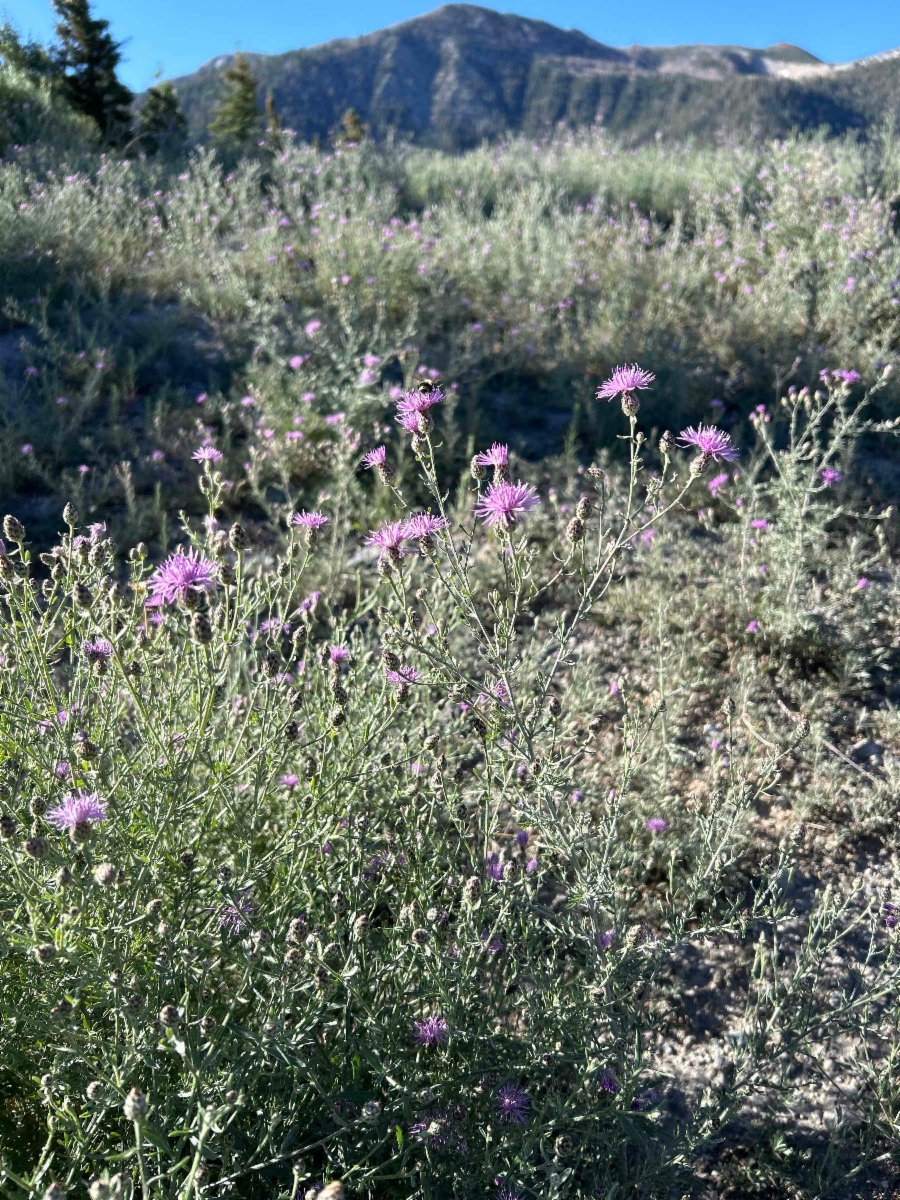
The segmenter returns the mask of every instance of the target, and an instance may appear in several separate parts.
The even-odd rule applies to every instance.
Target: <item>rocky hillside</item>
[[[355,108],[377,138],[393,130],[422,144],[456,151],[515,130],[537,135],[562,121],[577,127],[600,122],[619,137],[639,142],[655,136],[712,138],[723,132],[780,136],[794,129],[864,130],[891,113],[900,116],[900,51],[841,66],[828,66],[798,47],[782,44],[760,50],[734,46],[634,47],[618,49],[597,42],[579,32],[470,5],[449,4],[426,15],[357,39],[344,39],[275,56],[248,54],[262,94],[270,90],[284,123],[306,139],[326,138],[348,108]],[[220,90],[220,75],[232,56],[220,56],[190,75],[174,81],[196,136],[202,137]]]

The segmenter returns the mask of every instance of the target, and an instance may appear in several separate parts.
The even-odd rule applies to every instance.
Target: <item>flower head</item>
[[[475,455],[474,460],[479,466],[485,467],[492,466],[490,467],[504,466],[508,464],[508,445],[497,443],[493,443],[487,451]]]
[[[653,817],[648,819],[644,822],[645,828],[654,833],[659,833],[664,832],[669,828],[668,823],[664,818],[658,817]]]
[[[310,512],[304,511],[294,514],[291,519],[291,525],[305,528],[309,530],[318,530],[330,521],[329,517],[317,511]]]
[[[292,773],[280,775],[278,782],[282,786],[291,791],[299,784],[299,779],[297,775]]]
[[[151,593],[147,607],[157,607],[174,604],[178,601],[185,601],[189,595],[211,590],[215,587],[218,570],[216,564],[191,548],[187,553],[180,549],[168,557],[157,569],[149,580]]]
[[[219,918],[219,925],[222,930],[232,935],[236,935],[242,932],[247,926],[254,913],[254,907],[246,894],[242,894],[236,898],[221,911]]]
[[[429,513],[420,513],[414,515],[404,523],[405,537],[419,539],[430,536],[445,529],[448,523],[446,518],[435,516]]]
[[[337,665],[350,659],[350,652],[347,647],[339,645],[332,645],[329,649],[329,657],[331,662]]]
[[[362,465],[368,469],[376,468],[385,464],[386,460],[386,446],[380,445],[365,455],[362,460]]]
[[[603,383],[596,393],[597,399],[612,400],[618,395],[646,389],[655,381],[655,375],[651,372],[645,371],[636,364],[616,367],[610,378]]]
[[[716,497],[721,489],[729,482],[729,476],[726,472],[716,476],[708,482],[707,486],[713,497]]]
[[[302,601],[298,607],[299,613],[306,613],[314,609],[322,595],[321,591],[314,591]]]
[[[820,476],[825,486],[830,487],[842,481],[842,472],[835,469],[825,468],[820,471]]]
[[[397,420],[404,429],[412,433],[425,433],[431,428],[431,419],[427,410],[444,399],[443,393],[439,387],[429,385],[426,390],[407,391],[397,403]]]
[[[739,457],[739,451],[731,445],[730,435],[714,426],[701,424],[696,427],[689,427],[682,431],[678,439],[684,447],[693,446],[697,448],[701,454],[707,454],[713,459],[717,461],[721,460],[729,462],[734,461]]]
[[[99,822],[106,819],[107,802],[100,799],[99,795],[95,792],[90,794],[78,793],[69,793],[59,805],[47,810],[45,820],[59,830],[70,829],[87,822]]]
[[[499,882],[504,880],[505,874],[505,867],[498,853],[494,852],[489,852],[486,857],[486,873],[489,879]]]
[[[221,461],[224,453],[212,446],[202,446],[195,451],[191,456],[194,461],[205,463],[213,463]]]
[[[399,561],[402,555],[408,552],[408,548],[403,543],[407,540],[406,523],[401,521],[384,523],[377,531],[371,531],[369,536],[365,540],[365,545],[375,546],[380,550],[380,559],[388,558],[394,561]]]
[[[106,638],[98,637],[92,640],[85,640],[82,645],[82,651],[89,663],[103,667],[107,665],[113,654],[113,646]]]
[[[391,683],[398,687],[406,686],[418,683],[421,678],[420,674],[414,667],[401,667],[396,670],[390,669],[386,671],[386,679]]]
[[[530,1098],[523,1089],[514,1084],[507,1084],[498,1089],[495,1099],[499,1118],[503,1123],[521,1125],[526,1124],[531,1105]]]
[[[517,519],[539,505],[540,499],[534,487],[521,482],[514,483],[501,481],[490,485],[475,507],[475,514],[481,517],[485,525],[490,526],[499,523],[503,529],[509,531],[515,526]]]
[[[414,1040],[419,1044],[427,1048],[431,1048],[445,1042],[449,1035],[449,1026],[443,1016],[432,1016],[420,1021],[414,1021]]]

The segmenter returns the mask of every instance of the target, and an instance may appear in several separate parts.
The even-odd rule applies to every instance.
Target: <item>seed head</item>
[[[30,857],[37,859],[43,858],[48,853],[50,848],[48,840],[42,836],[34,836],[25,841],[23,848],[26,854]]]
[[[80,581],[76,581],[73,587],[72,597],[77,607],[88,610],[92,607],[93,601],[93,595],[90,589]]]
[[[54,944],[50,943],[44,943],[34,947],[34,953],[35,957],[40,964],[46,965],[52,962],[56,957],[58,952]]]
[[[585,525],[582,519],[577,516],[570,520],[566,528],[566,536],[569,541],[574,544],[578,544],[584,539],[585,533]]]
[[[158,1015],[160,1023],[167,1028],[176,1028],[180,1022],[180,1016],[177,1008],[171,1004],[166,1004],[160,1010]]]
[[[290,743],[294,743],[298,741],[300,737],[300,727],[296,721],[291,720],[286,723],[284,730],[284,737],[286,742]]]
[[[466,882],[463,888],[463,899],[465,903],[472,904],[476,902],[480,894],[481,888],[481,884],[478,877],[472,876]]]
[[[118,876],[118,870],[112,863],[102,863],[94,870],[94,878],[98,885],[102,887],[111,887],[117,882]]]
[[[586,494],[582,494],[579,498],[576,508],[576,514],[577,518],[583,521],[587,521],[591,515],[593,510],[593,503],[591,497]]]
[[[101,1098],[105,1089],[103,1083],[99,1081],[93,1081],[87,1085],[85,1095],[88,1100],[94,1102]]]
[[[659,442],[659,450],[662,455],[669,458],[676,448],[675,436],[668,430],[661,435]]]
[[[229,543],[233,551],[237,553],[241,553],[248,549],[250,543],[249,538],[243,526],[236,522],[231,527],[228,535]]]
[[[8,840],[14,837],[16,830],[16,823],[15,818],[8,814],[3,814],[0,818],[0,838]]]
[[[143,1121],[147,1114],[149,1106],[145,1095],[140,1088],[134,1087],[129,1092],[123,1105],[123,1112],[126,1118],[137,1123]]]
[[[63,519],[70,528],[76,527],[79,523],[80,518],[77,510],[71,502],[67,502],[63,510]]]
[[[64,1187],[61,1183],[55,1181],[50,1183],[45,1192],[43,1200],[65,1200],[66,1196],[66,1191]]]
[[[209,620],[206,614],[196,610],[191,617],[191,635],[194,641],[200,645],[206,645],[210,644],[213,638],[213,631]]]
[[[355,920],[352,927],[353,936],[356,940],[360,941],[364,940],[368,930],[369,920],[367,914],[361,914]]]
[[[13,515],[8,514],[4,517],[3,526],[3,530],[5,538],[14,543],[24,543],[26,531],[22,523]]]
[[[736,711],[736,703],[732,697],[728,696],[723,702],[722,709],[723,713],[728,717],[733,716]]]
[[[553,718],[558,718],[562,711],[562,705],[559,697],[554,695],[550,698],[548,706],[550,714]]]

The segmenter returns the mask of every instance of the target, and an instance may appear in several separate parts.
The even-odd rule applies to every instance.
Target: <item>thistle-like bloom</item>
[[[380,445],[365,455],[362,460],[363,467],[370,469],[376,468],[384,465],[386,461],[386,446]]]
[[[317,531],[330,521],[329,517],[317,511],[310,512],[304,511],[294,514],[291,519],[291,526],[302,527],[309,530]]]
[[[369,536],[365,540],[365,545],[377,546],[380,552],[379,557],[382,559],[387,558],[398,563],[403,554],[408,552],[409,548],[403,545],[408,536],[406,532],[406,523],[401,521],[387,522],[376,531],[371,531]]]
[[[824,485],[830,487],[842,481],[842,472],[838,470],[829,468],[825,468],[821,470],[820,475]]]
[[[682,431],[678,439],[684,448],[691,446],[696,447],[700,452],[717,461],[722,460],[728,462],[735,461],[739,456],[739,450],[731,445],[730,435],[714,426],[701,424],[697,427],[689,427]]]
[[[146,607],[159,607],[185,601],[190,596],[215,588],[218,571],[217,565],[191,548],[187,553],[180,549],[168,557],[157,569],[149,580],[151,595]]]
[[[337,665],[350,659],[350,652],[348,648],[340,645],[334,645],[329,648],[329,656],[331,663]]]
[[[224,908],[219,917],[219,925],[221,929],[232,935],[236,935],[242,932],[248,925],[254,913],[254,906],[245,894],[235,898],[233,902]]]
[[[498,882],[503,881],[505,876],[505,867],[498,853],[494,852],[489,852],[486,857],[486,873],[489,878]]]
[[[597,1079],[598,1086],[601,1090],[610,1094],[617,1094],[620,1089],[620,1085],[614,1074],[609,1069],[604,1069],[599,1075]]]
[[[507,1084],[498,1089],[496,1096],[496,1105],[499,1118],[503,1123],[519,1125],[521,1126],[526,1124],[531,1105],[531,1101],[526,1092],[515,1084]]]
[[[665,832],[668,828],[668,823],[664,818],[658,817],[653,817],[645,821],[645,828],[652,833],[658,833]]]
[[[885,902],[884,907],[885,912],[884,923],[888,929],[895,929],[900,923],[900,908],[891,902]]]
[[[504,530],[510,531],[516,524],[518,518],[540,505],[540,500],[534,487],[521,482],[513,483],[502,481],[492,483],[479,501],[474,510],[476,515],[481,517],[485,525],[489,526],[499,523]]]
[[[290,773],[281,775],[278,781],[280,785],[291,791],[299,785],[299,779],[296,774]]]
[[[96,792],[87,794],[79,793],[69,793],[59,805],[47,810],[45,820],[59,830],[71,829],[80,824],[106,820],[107,801],[101,800]]]
[[[729,482],[729,476],[726,472],[716,476],[708,482],[707,486],[713,497],[716,497],[721,489]]]
[[[418,683],[421,678],[420,674],[414,667],[401,667],[395,671],[390,669],[386,671],[386,677],[387,681],[398,687],[407,686]]]
[[[402,399],[397,402],[397,420],[406,431],[416,434],[426,434],[432,427],[432,421],[428,409],[443,400],[443,393],[437,386],[427,391],[413,391],[405,393]]]
[[[429,513],[420,513],[414,515],[405,522],[404,528],[405,536],[411,539],[419,539],[431,536],[435,533],[446,529],[448,523],[446,518],[433,515]]]
[[[508,445],[497,443],[493,443],[489,449],[474,456],[474,460],[479,466],[486,467],[495,467],[508,465]]]
[[[651,372],[645,371],[636,364],[616,367],[610,378],[604,382],[596,392],[596,398],[610,400],[619,395],[623,395],[639,390],[645,390],[655,381],[655,375]]]
[[[322,595],[321,591],[314,591],[302,601],[298,607],[299,613],[306,613],[314,609]]]
[[[112,645],[106,638],[99,637],[92,640],[85,640],[82,645],[82,652],[91,665],[99,665],[105,667],[114,653]]]
[[[449,1026],[443,1016],[432,1016],[420,1021],[414,1021],[414,1040],[419,1044],[427,1048],[432,1048],[445,1042],[449,1035]]]
[[[191,456],[194,461],[205,463],[215,463],[221,461],[223,457],[223,453],[214,447],[210,446],[204,446],[197,449]]]

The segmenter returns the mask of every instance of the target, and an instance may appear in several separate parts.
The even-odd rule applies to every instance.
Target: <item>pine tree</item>
[[[280,154],[283,148],[283,142],[281,120],[275,107],[273,94],[270,89],[266,94],[265,106],[266,128],[266,146],[272,154]]]
[[[0,26],[0,59],[5,64],[22,72],[36,82],[44,81],[59,82],[60,72],[52,55],[46,47],[36,42],[23,43],[20,34],[9,21],[4,21]]]
[[[108,21],[92,17],[88,0],[53,0],[53,5],[59,19],[56,29],[59,44],[55,54],[65,92],[73,108],[94,120],[105,140],[111,143],[124,140],[128,134],[131,120],[130,109],[132,94],[118,78],[117,68],[121,59],[120,44],[115,42],[110,34]]]
[[[260,124],[260,115],[256,101],[257,83],[243,54],[237,54],[234,63],[223,72],[224,92],[209,127],[210,136],[220,145],[244,151],[250,148],[258,135]]]
[[[174,155],[183,152],[186,146],[188,134],[187,121],[179,103],[176,91],[171,83],[166,82],[150,87],[146,96],[146,100],[139,117],[139,144],[147,155],[162,154]]]
[[[345,111],[342,120],[342,132],[333,140],[349,143],[360,143],[366,138],[367,128],[354,108],[350,108]]]

